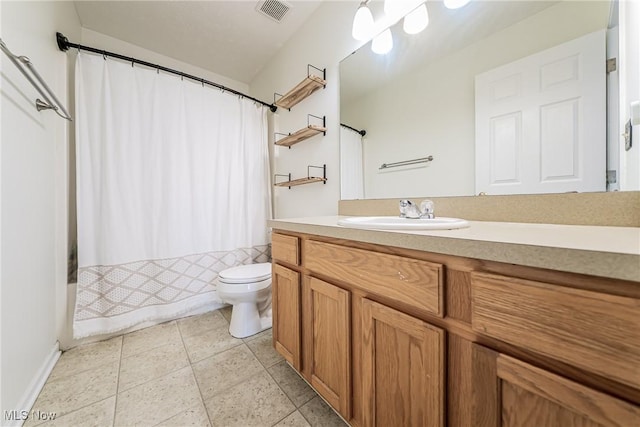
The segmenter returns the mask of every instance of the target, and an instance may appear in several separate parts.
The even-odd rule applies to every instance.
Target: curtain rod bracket
[[[59,50],[63,51],[67,51],[69,48],[69,42],[67,38],[61,33],[57,31],[56,36],[57,44],[59,48]]]

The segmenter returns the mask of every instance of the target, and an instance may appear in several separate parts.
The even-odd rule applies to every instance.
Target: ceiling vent
[[[277,22],[281,22],[282,20],[291,8],[291,6],[283,1],[275,0],[263,0],[258,3],[256,10],[262,14]]]

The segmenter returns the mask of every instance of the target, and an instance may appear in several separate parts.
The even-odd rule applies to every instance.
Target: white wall
[[[80,40],[70,40],[70,41],[128,56],[154,63],[178,70],[197,77],[201,77],[239,91],[245,93],[249,90],[249,86],[245,83],[221,75],[194,65],[186,63],[141,47],[86,28],[82,28]]]
[[[64,296],[66,286],[67,220],[66,177],[70,124],[51,111],[37,112],[32,102],[38,97],[36,91],[3,54],[2,59],[1,163],[0,167],[1,203],[1,253],[0,257],[1,303],[1,370],[2,374],[0,410],[27,410],[31,405],[57,356],[56,306],[60,295]],[[55,31],[62,31],[71,37],[80,37],[80,24],[72,2],[13,2],[3,1],[0,5],[2,10],[1,37],[14,53],[28,56],[63,104],[70,105],[68,63],[73,58],[59,51],[55,39]],[[3,419],[3,425],[12,423]]]
[[[306,126],[306,114],[326,115],[328,131],[326,136],[316,136],[289,148],[275,146],[272,172],[280,174],[292,173],[293,178],[307,177],[307,165],[327,165],[327,184],[315,183],[291,188],[274,187],[274,216],[280,218],[336,214],[340,197],[339,156],[339,84],[338,63],[360,45],[351,36],[351,26],[353,17],[358,5],[358,1],[325,1],[302,27],[251,83],[251,95],[266,101],[273,100],[274,92],[284,93],[306,77],[308,63],[327,70],[327,87],[315,93],[288,111],[279,109],[273,118],[275,131],[284,133],[293,132]],[[269,141],[273,143],[273,133]]]
[[[620,89],[621,87],[620,104],[621,133],[624,132],[624,124],[630,119],[630,103],[635,102],[640,102],[640,0],[620,0],[619,7],[620,12],[619,31],[621,57],[619,63]],[[621,140],[620,157],[621,166],[620,189],[627,191],[635,191],[640,190],[640,125],[634,125],[633,130],[633,146],[629,151],[625,151],[623,139]]]
[[[355,127],[368,130],[364,144],[365,198],[390,198],[399,196],[399,188],[407,195],[452,196],[473,195],[475,191],[475,115],[474,78],[478,74],[607,26],[609,7],[608,2],[564,2],[543,11],[475,43],[449,56],[427,65],[343,107],[343,120]],[[386,171],[377,171],[381,164],[428,156],[433,154],[435,161],[420,167],[390,169]]]

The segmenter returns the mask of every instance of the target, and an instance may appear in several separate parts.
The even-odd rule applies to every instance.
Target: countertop
[[[454,230],[426,230],[418,231],[353,229],[337,225],[337,221],[345,216],[325,216],[271,220],[268,225],[274,229],[297,232],[437,253],[584,274],[640,282],[640,227],[616,227],[469,221],[470,228]]]

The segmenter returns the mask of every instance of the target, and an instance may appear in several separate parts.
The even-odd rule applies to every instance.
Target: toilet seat
[[[270,278],[264,280],[256,282],[242,283],[227,283],[220,281],[217,286],[217,290],[219,295],[223,297],[226,295],[233,295],[251,293],[264,290],[269,288],[272,282]]]
[[[259,263],[255,264],[243,265],[227,269],[219,273],[219,279],[221,283],[230,284],[244,284],[265,281],[271,278],[271,263]]]

